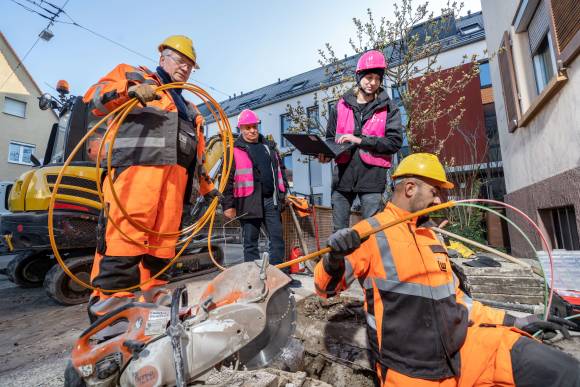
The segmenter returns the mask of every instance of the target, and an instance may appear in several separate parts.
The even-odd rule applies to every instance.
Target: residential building
[[[295,106],[300,103],[309,119],[307,130],[314,131],[319,127],[324,130],[326,125],[325,112],[336,103],[336,99],[323,102],[323,89],[342,83],[342,76],[329,73],[328,68],[320,67],[309,71],[274,83],[249,92],[234,96],[220,103],[229,119],[231,126],[235,132],[237,116],[243,109],[249,108],[255,111],[261,119],[261,132],[265,135],[271,135],[283,152],[291,149],[288,143],[281,136],[293,126],[288,114],[288,105]],[[486,137],[486,129],[491,130],[495,129],[493,100],[488,73],[489,64],[484,60],[486,48],[484,27],[481,12],[476,12],[451,21],[451,27],[440,39],[443,48],[437,57],[437,64],[444,71],[450,71],[463,66],[464,56],[474,54],[483,59],[480,65],[480,76],[475,78],[468,86],[469,94],[464,106],[467,112],[460,125],[468,132],[474,132],[479,136]],[[330,164],[321,164],[314,160],[310,162],[296,151],[284,158],[286,166],[291,172],[294,192],[314,195],[316,202],[325,205],[330,205],[330,198],[332,177]],[[458,152],[464,148],[465,139],[457,135],[449,139],[448,146]],[[354,73],[358,55],[343,59],[342,65],[347,69],[346,73]],[[200,110],[206,116],[210,133],[217,133],[217,126],[205,106],[200,106]],[[393,99],[399,101],[398,88],[392,85],[386,80],[385,85],[391,92]],[[396,67],[401,61],[388,55],[390,60],[389,67]],[[461,159],[463,164],[454,166],[457,170],[451,172],[461,172],[460,167],[474,164]],[[445,120],[433,124],[439,131],[446,126]],[[499,151],[495,150],[496,161],[501,159]],[[401,154],[408,154],[406,143]],[[450,99],[446,104],[453,104],[456,99]],[[419,25],[415,29],[420,32],[423,27]],[[406,121],[405,111],[402,115]],[[500,168],[502,163],[496,163]]]
[[[572,250],[580,250],[578,232],[580,224],[580,63],[576,57],[580,49],[580,3],[576,0],[486,0],[481,2],[486,32],[486,39],[489,50],[497,53],[497,59],[489,63],[497,112],[497,119],[507,192],[504,201],[521,209],[540,225],[552,248]],[[507,213],[531,239],[532,248],[518,231],[510,227],[510,238],[513,253],[519,256],[535,256],[534,250],[543,249],[540,239],[526,221],[512,212]]]
[[[33,165],[30,158],[32,154],[42,161],[52,125],[57,122],[57,115],[51,110],[41,111],[38,106],[38,99],[42,92],[3,34],[0,31],[0,180],[6,180],[13,181]]]

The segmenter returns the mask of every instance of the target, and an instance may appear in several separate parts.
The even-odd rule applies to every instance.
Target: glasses
[[[185,67],[186,69],[190,69],[194,67],[194,64],[190,61],[184,60],[178,57],[175,57],[171,55],[165,55],[163,56],[168,57],[179,67]]]

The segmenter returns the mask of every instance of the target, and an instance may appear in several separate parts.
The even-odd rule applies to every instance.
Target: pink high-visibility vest
[[[247,152],[239,148],[235,147],[234,150],[235,170],[234,179],[234,197],[237,198],[250,196],[254,190],[254,185],[253,164]],[[276,154],[275,156],[278,160],[277,176],[278,188],[281,192],[286,192],[280,166],[281,161]],[[268,152],[272,156],[269,148]]]
[[[354,112],[341,98],[337,104],[337,121],[335,139],[336,141],[342,135],[354,133]],[[372,137],[384,137],[386,129],[387,110],[385,109],[374,113],[370,119],[366,121],[362,128],[362,135]],[[361,149],[359,149],[361,158],[367,165],[377,166],[387,168],[391,167],[391,155],[387,155],[379,154]],[[336,163],[341,164],[349,162],[351,157],[350,153],[346,152],[335,159]]]

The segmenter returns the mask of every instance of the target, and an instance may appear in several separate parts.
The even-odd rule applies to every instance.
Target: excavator
[[[44,287],[49,297],[64,305],[71,305],[87,302],[91,290],[84,288],[69,278],[56,262],[50,245],[48,231],[48,207],[54,185],[65,161],[82,138],[98,121],[80,96],[69,95],[69,84],[62,79],[57,84],[58,99],[47,93],[39,97],[39,109],[53,109],[58,112],[58,122],[52,126],[45,155],[42,162],[32,155],[33,168],[20,176],[14,183],[8,199],[8,213],[0,215],[0,240],[6,249],[15,256],[9,263],[5,272],[10,280],[21,287]],[[96,245],[96,228],[101,207],[97,190],[96,179],[104,179],[103,170],[96,172],[95,163],[101,139],[107,128],[102,127],[85,144],[84,149],[76,155],[71,165],[65,172],[54,205],[54,226],[57,245],[70,270],[81,280],[88,281]],[[203,239],[192,242],[172,274],[180,277],[198,274],[214,269],[207,246]],[[222,149],[217,136],[209,139],[207,147],[206,163],[211,168],[219,163],[222,155]],[[215,259],[220,263],[223,259],[223,251],[216,245],[212,251]],[[191,207],[186,206],[184,219],[191,219]],[[195,211],[199,211],[201,198],[197,198]]]

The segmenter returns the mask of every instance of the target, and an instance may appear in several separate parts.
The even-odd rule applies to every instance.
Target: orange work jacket
[[[430,229],[417,227],[415,218],[372,235],[353,253],[344,259],[344,264],[332,265],[328,256],[319,262],[315,269],[315,284],[317,293],[323,297],[331,297],[348,288],[356,278],[364,291],[366,317],[370,347],[381,367],[394,370],[411,377],[435,380],[459,375],[460,365],[459,350],[464,343],[468,325],[485,323],[502,324],[505,313],[485,306],[472,300],[459,289],[459,283],[452,271],[446,249]],[[389,203],[382,212],[353,226],[360,235],[382,224],[401,218],[409,213]]]

